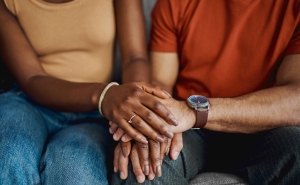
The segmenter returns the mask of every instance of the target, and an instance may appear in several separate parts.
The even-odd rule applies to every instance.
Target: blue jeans
[[[107,167],[108,153],[112,148],[112,140],[107,128],[107,120],[100,116],[99,111],[84,113],[78,113],[58,112],[36,105],[30,101],[23,92],[16,88],[0,95],[0,184],[26,185],[33,184],[53,184],[57,185],[62,184],[68,184],[72,185],[83,184],[103,185],[108,184],[108,172]]]
[[[176,161],[171,160],[167,155],[163,161],[161,177],[155,177],[153,181],[146,180],[144,184],[161,185],[188,185],[189,181],[193,179],[198,174],[204,172],[221,172],[234,174],[242,178],[251,185],[300,185],[300,127],[294,127],[290,126],[271,130],[254,134],[235,134],[216,132],[203,129],[186,131],[183,135],[183,149]],[[133,185],[138,184],[133,173],[131,164],[127,180],[120,179],[119,174],[114,174],[112,180],[112,185],[119,185],[124,184]]]

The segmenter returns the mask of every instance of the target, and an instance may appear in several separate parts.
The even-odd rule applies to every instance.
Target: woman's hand
[[[163,142],[163,136],[168,138],[172,138],[173,134],[170,130],[170,125],[176,126],[177,122],[175,118],[172,114],[155,96],[163,98],[170,98],[171,96],[165,91],[159,87],[148,83],[140,82],[136,82],[134,83],[129,83],[118,86],[111,86],[107,92],[103,100],[102,105],[102,111],[105,117],[117,124],[126,134],[135,140],[140,142],[147,143],[146,137],[159,142]]]
[[[159,99],[160,102],[164,104],[164,106],[168,108],[177,119],[179,124],[175,126],[170,125],[169,127],[173,133],[181,133],[193,127],[196,121],[196,112],[192,109],[187,106],[186,102],[182,101],[175,100],[171,98],[167,98],[169,99]],[[112,135],[113,133],[113,139],[117,141],[121,139],[123,142],[127,142],[131,140],[132,138],[128,135],[115,123],[111,121],[110,122],[110,126],[109,130]]]

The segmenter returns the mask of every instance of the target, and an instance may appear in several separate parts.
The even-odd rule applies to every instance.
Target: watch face
[[[191,107],[196,108],[209,108],[209,102],[207,98],[203,96],[199,95],[193,95],[189,97],[188,100],[189,103]]]

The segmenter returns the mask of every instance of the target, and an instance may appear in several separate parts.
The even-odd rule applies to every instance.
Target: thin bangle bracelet
[[[111,86],[115,85],[119,85],[119,84],[115,82],[112,82],[110,83],[105,87],[100,96],[98,106],[99,111],[102,116],[104,116],[102,112],[102,109],[101,108],[104,97],[107,91]]]

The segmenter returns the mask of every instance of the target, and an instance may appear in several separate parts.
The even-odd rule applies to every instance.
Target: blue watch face
[[[205,104],[209,101],[208,100],[206,97],[199,95],[194,95],[189,97],[189,101],[193,102],[191,103],[200,104]]]

